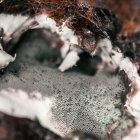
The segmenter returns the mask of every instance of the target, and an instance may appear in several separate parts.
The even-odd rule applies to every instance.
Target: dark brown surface
[[[55,134],[48,130],[40,126],[38,122],[29,120],[24,118],[19,118],[13,117],[0,113],[0,140],[62,140],[62,138],[61,138]]]

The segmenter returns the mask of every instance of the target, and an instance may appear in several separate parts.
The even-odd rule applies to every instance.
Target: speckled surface
[[[99,72],[94,76],[88,76],[74,71],[70,71],[63,73],[59,72],[56,68],[47,67],[47,63],[41,63],[36,59],[39,53],[43,53],[47,51],[46,46],[47,45],[45,41],[38,37],[28,40],[27,42],[27,38],[22,42],[20,43],[20,47],[17,51],[17,58],[15,62],[9,65],[7,69],[0,77],[0,89],[10,88],[9,87],[17,89],[22,89],[29,92],[36,90],[47,96],[54,97],[55,101],[55,105],[52,110],[53,116],[53,120],[60,125],[57,125],[59,130],[60,129],[62,133],[67,134],[73,130],[79,129],[85,132],[90,132],[104,140],[106,136],[106,126],[113,123],[114,121],[118,119],[121,114],[120,110],[114,106],[120,104],[121,100],[120,98],[121,94],[125,89],[122,81],[119,76],[111,75],[107,72]]]

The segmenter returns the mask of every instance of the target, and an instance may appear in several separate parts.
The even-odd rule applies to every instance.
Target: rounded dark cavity
[[[23,40],[19,45],[17,51],[17,57],[15,62],[10,64],[9,66],[1,76],[0,74],[0,89],[4,89],[10,87],[16,89],[21,89],[29,92],[33,91],[37,91],[41,92],[44,96],[53,97],[55,100],[55,105],[52,109],[53,117],[52,119],[57,123],[60,124],[58,128],[62,133],[67,134],[74,130],[79,130],[90,133],[98,137],[102,140],[106,140],[107,134],[106,129],[107,125],[111,124],[121,116],[121,112],[120,109],[115,107],[117,105],[121,103],[121,94],[125,89],[124,85],[120,77],[116,75],[111,75],[106,71],[102,72],[98,72],[93,76],[88,76],[78,72],[74,71],[75,70],[62,73],[57,70],[59,69],[48,67],[47,59],[46,61],[45,58],[41,64],[36,58],[37,56],[42,55],[42,52],[47,52],[48,47],[46,42],[41,37],[37,36],[28,40],[28,37]],[[127,126],[123,124],[123,126],[120,130]],[[121,137],[121,132],[119,130],[119,136]],[[31,36],[35,33],[31,33],[30,36]]]

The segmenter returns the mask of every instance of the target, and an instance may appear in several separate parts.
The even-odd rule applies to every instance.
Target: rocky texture
[[[0,89],[12,88],[17,89],[21,89],[28,92],[36,91],[40,92],[45,96],[54,98],[55,105],[53,106],[52,111],[53,116],[52,117],[53,124],[60,130],[63,136],[67,135],[71,131],[79,129],[85,132],[90,132],[103,140],[106,138],[106,129],[107,125],[111,124],[121,116],[121,109],[114,107],[121,103],[121,94],[125,89],[123,83],[118,75],[110,75],[107,71],[103,72],[98,72],[94,77],[85,75],[73,70],[63,73],[59,72],[54,66],[48,66],[48,62],[44,58],[41,63],[39,58],[43,56],[46,57],[47,51],[47,42],[38,36],[31,38],[27,35],[23,41],[18,45],[19,49],[17,51],[17,57],[15,62],[9,65],[9,67],[1,74],[0,79]]]

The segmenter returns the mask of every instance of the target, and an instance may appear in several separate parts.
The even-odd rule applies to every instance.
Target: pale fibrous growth
[[[140,77],[137,71],[137,67],[131,61],[128,57],[124,57],[123,53],[118,48],[114,49],[113,48],[112,44],[111,44],[110,40],[106,39],[103,40],[101,40],[97,45],[97,51],[95,51],[95,54],[97,54],[102,57],[103,62],[108,63],[112,62],[110,63],[113,64],[116,68],[116,66],[119,67],[120,70],[123,70],[128,77],[128,78],[131,82],[130,84],[131,90],[129,94],[128,93],[126,103],[125,105],[130,113],[134,116],[140,119]]]
[[[130,84],[131,90],[130,92],[127,96],[126,104],[125,105],[130,113],[134,116],[140,119],[140,77],[137,71],[137,69],[135,65],[135,64],[132,63],[128,57],[124,58],[123,54],[119,52],[113,51],[114,55],[112,57],[113,59],[119,67],[121,71],[122,69],[126,74],[131,82]]]
[[[10,88],[9,89],[3,90],[0,91],[0,109],[1,111],[6,113],[7,114],[14,116],[27,118],[32,120],[36,120],[37,119],[40,123],[43,126],[53,131],[57,134],[61,135],[61,132],[58,131],[58,129],[56,129],[54,123],[53,125],[52,114],[51,110],[54,103],[53,98],[43,97],[41,93],[35,91],[30,93],[28,93],[22,90],[17,90]]]
[[[61,27],[61,31],[60,29],[57,25],[55,21],[47,16],[48,15],[40,15],[33,18],[30,18],[26,16],[17,15],[13,16],[15,15],[0,14],[0,20],[1,18],[0,26],[3,30],[5,35],[2,39],[7,42],[13,39],[15,41],[13,41],[14,43],[18,41],[19,37],[21,36],[23,32],[27,31],[28,29],[39,28],[45,28],[57,33],[60,37],[61,39],[64,43],[63,47],[61,49],[61,54],[63,59],[64,57],[64,62],[62,62],[63,64],[61,65],[59,69],[63,71],[74,66],[79,59],[78,58],[77,49],[71,49],[69,48],[73,48],[69,46],[79,45],[78,44],[78,39],[76,35],[74,35],[74,31],[68,28],[65,24],[64,22],[62,26]],[[69,63],[69,57],[65,58],[66,55],[69,50],[70,50],[74,53],[70,53],[75,57],[73,58],[74,62],[71,61],[71,64]],[[6,62],[5,60],[5,64],[6,66],[8,59],[10,63],[10,61],[8,58]],[[35,26],[31,26],[33,25],[32,23],[37,23],[37,25],[35,24]],[[66,65],[70,64],[69,66],[67,66],[64,64],[65,62],[68,64]],[[1,61],[1,65],[4,65],[4,60],[3,63]],[[11,56],[9,55],[7,54],[7,56]],[[68,63],[67,63],[66,61],[68,61]],[[2,69],[2,66],[1,67]]]
[[[12,43],[14,44],[18,41],[19,37],[23,34],[22,33],[29,29],[26,27],[29,27],[33,21],[31,20],[27,20],[28,17],[23,16],[19,15],[14,15],[0,14],[0,21],[1,19],[0,26],[0,69],[2,69],[6,67],[9,63],[14,61],[16,57],[16,54],[14,57],[9,54],[5,51],[4,50],[4,45],[7,43],[12,41],[11,45]],[[7,47],[9,47],[8,45]]]
[[[0,43],[0,69],[2,69],[6,67],[6,65],[7,67],[9,63],[14,61],[16,57],[16,54],[15,57],[13,57],[4,51]]]

